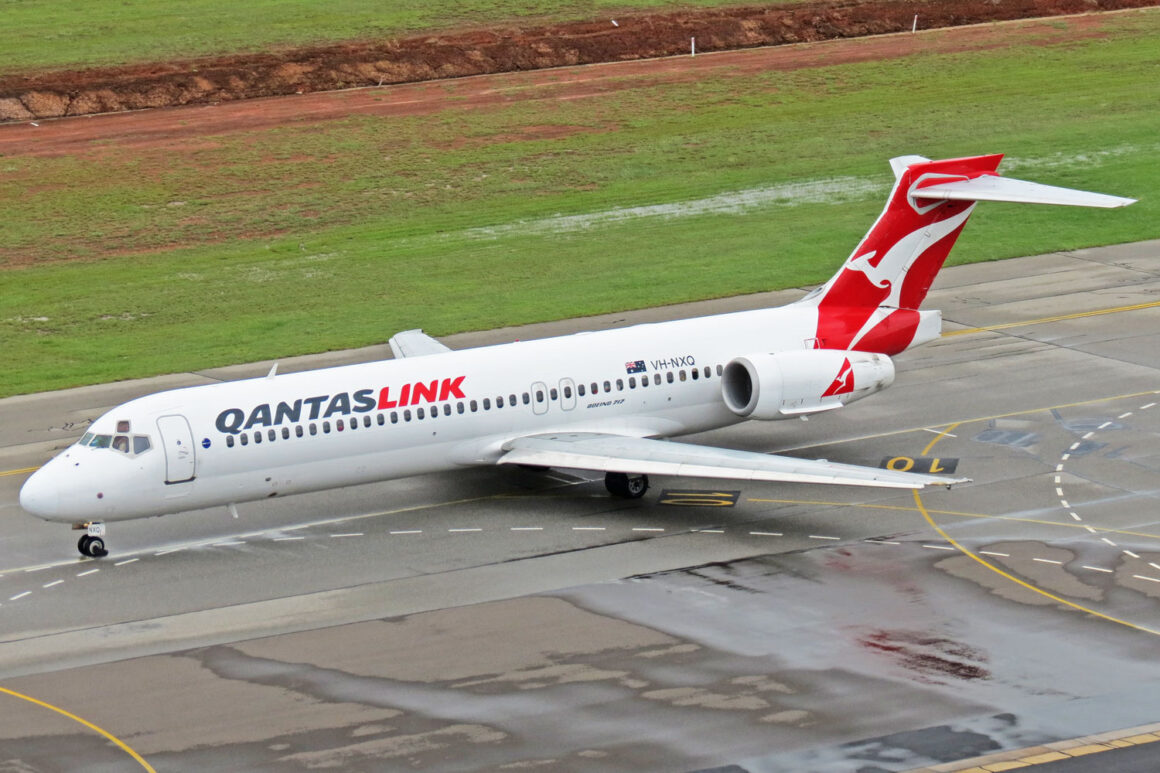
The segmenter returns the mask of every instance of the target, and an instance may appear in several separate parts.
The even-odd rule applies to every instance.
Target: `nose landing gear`
[[[73,527],[79,529],[86,529],[86,533],[79,540],[77,546],[81,555],[93,558],[103,558],[109,554],[104,542],[105,530],[104,523],[94,522]]]

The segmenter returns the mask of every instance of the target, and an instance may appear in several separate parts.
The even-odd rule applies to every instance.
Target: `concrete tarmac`
[[[21,472],[0,477],[0,689],[0,754],[0,765],[19,770],[475,770],[479,769],[837,771],[906,770],[1153,722],[1160,712],[1154,656],[1160,634],[1160,477],[1160,243],[1152,242],[947,269],[925,305],[945,311],[945,338],[897,358],[898,381],[885,393],[807,422],[751,423],[686,440],[865,464],[936,465],[975,482],[921,495],[868,489],[659,479],[640,501],[611,500],[594,474],[483,469],[420,477],[242,506],[237,522],[223,508],[110,526],[108,559],[83,561],[75,553],[75,533],[25,516],[16,504]],[[266,373],[269,362],[0,401],[0,473],[34,467],[79,435],[88,421],[122,400],[162,388]],[[787,292],[450,338],[452,348],[785,302],[801,292]],[[386,346],[282,362],[279,371],[389,356]],[[686,489],[740,492],[733,507],[687,506]]]

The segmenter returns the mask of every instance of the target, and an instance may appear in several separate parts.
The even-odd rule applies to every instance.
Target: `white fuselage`
[[[97,419],[89,429],[90,445],[73,445],[38,472],[57,483],[52,491],[26,487],[40,517],[63,522],[110,521],[203,508],[496,462],[510,438],[557,431],[599,432],[638,437],[670,437],[725,426],[743,420],[724,406],[720,386],[720,369],[736,356],[812,348],[818,313],[813,303],[788,306],[427,355],[167,391],[130,401]],[[148,438],[149,450],[134,454],[90,444],[121,436]],[[54,474],[67,465],[69,475]]]

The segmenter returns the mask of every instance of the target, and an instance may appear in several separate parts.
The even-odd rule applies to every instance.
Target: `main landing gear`
[[[634,499],[642,497],[646,492],[649,486],[648,477],[642,474],[631,474],[608,472],[605,477],[605,486],[612,495],[628,499]]]
[[[74,526],[75,529],[86,529],[86,533],[79,540],[77,546],[82,556],[93,558],[103,558],[109,554],[104,541],[105,531],[104,524],[99,522]]]

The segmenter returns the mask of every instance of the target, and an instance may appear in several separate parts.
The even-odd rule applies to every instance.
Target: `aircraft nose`
[[[60,511],[60,503],[59,488],[54,481],[50,481],[50,476],[46,474],[46,470],[42,468],[36,472],[25,482],[20,491],[19,498],[20,506],[29,513],[40,518],[50,520],[57,516]]]

